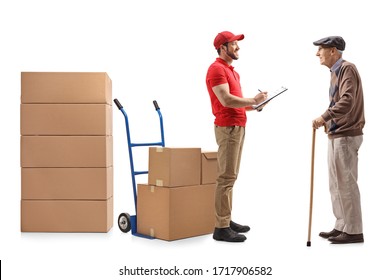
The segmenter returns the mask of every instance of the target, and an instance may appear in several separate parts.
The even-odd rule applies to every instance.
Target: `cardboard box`
[[[113,158],[113,149],[112,136],[21,136],[21,167],[108,167],[112,166]]]
[[[113,222],[113,200],[112,197],[106,200],[21,200],[21,231],[24,232],[107,232],[112,228]]]
[[[137,231],[142,234],[169,241],[212,233],[215,225],[215,212],[214,208],[215,188],[216,184],[178,187],[168,188],[148,185],[138,184],[137,219]]]
[[[21,135],[112,135],[112,106],[104,104],[21,104]]]
[[[21,72],[21,103],[99,103],[112,104],[112,83],[107,73],[101,72]]]
[[[152,185],[170,187],[196,185],[200,185],[201,152],[201,148],[177,148],[149,147],[149,163],[148,184]]]
[[[75,199],[102,200],[107,199],[113,196],[113,167],[108,167],[106,168],[21,168],[21,195],[22,199],[38,199],[42,200],[46,199],[50,200],[57,199]]]
[[[211,184],[216,183],[218,165],[217,164],[217,152],[202,152],[202,161],[201,184]]]

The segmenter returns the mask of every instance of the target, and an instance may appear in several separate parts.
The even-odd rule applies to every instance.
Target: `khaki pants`
[[[359,187],[357,182],[358,178],[358,152],[363,140],[363,136],[357,136],[353,137],[344,137],[332,139],[329,139],[328,146],[329,185],[332,203],[333,211],[336,218],[335,229],[350,234],[359,234],[363,232],[361,207]]]
[[[224,127],[215,126],[215,133],[216,141],[219,147],[218,150],[218,171],[216,185],[215,203],[216,221],[215,226],[218,228],[222,228],[229,227],[231,218],[232,204],[232,189],[237,178],[239,170],[243,145],[245,136],[245,127],[236,126]]]

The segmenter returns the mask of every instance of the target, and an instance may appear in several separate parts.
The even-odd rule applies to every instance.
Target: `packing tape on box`
[[[163,180],[157,179],[156,180],[156,186],[158,186],[162,187],[163,185]]]
[[[150,192],[154,193],[154,187],[156,186],[151,185],[150,188]]]
[[[165,147],[156,147],[156,152],[161,152],[159,153],[163,152],[164,148]]]
[[[150,228],[150,232],[149,236],[151,237],[155,237],[154,234],[154,228]]]

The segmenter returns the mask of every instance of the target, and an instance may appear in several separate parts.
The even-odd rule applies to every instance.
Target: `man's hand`
[[[264,101],[268,98],[268,92],[262,92],[258,93],[254,98],[257,105],[258,104]],[[262,105],[262,106],[257,108],[256,110],[259,112],[263,110],[262,109],[268,104],[268,102]]]
[[[317,129],[325,124],[325,122],[323,118],[322,117],[322,116],[319,117],[312,121],[313,128]]]
[[[264,91],[266,92],[261,92],[257,94],[254,98],[256,102],[256,104],[258,104],[264,101],[268,98],[268,92]]]

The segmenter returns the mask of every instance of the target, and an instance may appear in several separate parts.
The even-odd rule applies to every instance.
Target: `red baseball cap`
[[[225,43],[234,41],[238,40],[239,41],[244,39],[244,35],[243,34],[235,35],[232,33],[228,31],[224,31],[219,33],[218,33],[214,40],[214,47],[217,49],[219,49],[221,45]]]

